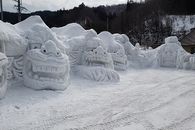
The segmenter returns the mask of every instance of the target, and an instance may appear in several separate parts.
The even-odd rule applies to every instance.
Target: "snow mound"
[[[27,39],[29,45],[31,49],[35,49],[30,46],[32,46],[38,48],[40,48],[41,45],[49,40],[53,41],[64,54],[66,51],[66,47],[63,43],[49,27],[45,24],[41,18],[42,17],[36,16],[31,16],[25,20],[15,25],[18,31],[19,29],[20,35],[21,35],[26,39]],[[37,45],[39,46],[34,46]]]
[[[7,56],[19,56],[24,54],[27,48],[27,43],[24,38],[20,36],[17,30],[14,26],[15,25],[8,24],[10,23],[5,23],[1,21],[0,22],[0,42],[5,44],[5,52]]]
[[[76,23],[73,23],[69,24],[63,27],[57,28],[56,27],[52,28],[52,32],[53,31],[59,36],[64,36],[68,39],[71,39],[69,38],[80,36],[85,34],[86,30],[80,25]]]
[[[98,36],[103,42],[108,51],[112,56],[113,62],[114,62],[114,66],[115,70],[126,70],[127,68],[127,58],[124,47],[114,39],[114,37],[111,33],[104,31],[105,32],[100,32],[102,33],[98,34]]]

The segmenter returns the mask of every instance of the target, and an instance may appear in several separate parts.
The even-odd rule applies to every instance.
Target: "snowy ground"
[[[86,80],[75,78],[67,90],[62,92],[56,91],[35,91],[24,87],[20,83],[14,82],[10,85],[5,99],[0,101],[0,130],[50,130],[48,129],[57,130],[134,130],[195,130],[195,72],[170,69],[145,69],[143,70],[130,70],[127,72],[120,73],[121,78],[121,82],[117,83],[104,83],[90,82]]]

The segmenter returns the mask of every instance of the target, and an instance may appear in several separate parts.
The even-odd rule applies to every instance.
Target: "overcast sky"
[[[77,6],[83,2],[86,4],[84,5],[92,6],[105,5],[109,5],[122,3],[126,3],[127,0],[22,0],[23,5],[32,12],[34,11],[41,10],[58,10],[63,8],[68,9],[70,9],[76,6]],[[4,10],[9,11],[15,12],[14,11],[16,10],[13,7],[15,3],[13,0],[3,0],[3,5]]]

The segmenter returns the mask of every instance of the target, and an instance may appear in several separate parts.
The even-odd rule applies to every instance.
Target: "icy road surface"
[[[6,98],[0,101],[0,130],[78,130],[195,130],[195,71],[187,71],[168,69],[146,69],[144,70],[130,70],[127,72],[120,73],[121,78],[121,82],[117,83],[102,83],[92,82],[75,78],[70,82],[72,82],[68,89],[62,92],[56,91],[35,91],[24,87],[19,83],[15,81],[10,84],[6,97]]]

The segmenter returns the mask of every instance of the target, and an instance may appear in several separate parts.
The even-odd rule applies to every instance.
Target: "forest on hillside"
[[[170,23],[163,25],[161,21],[167,15],[190,15],[195,14],[195,9],[192,0],[148,0],[147,2],[137,3],[132,0],[127,0],[126,4],[117,5],[109,6],[101,6],[92,8],[87,6],[83,3],[77,7],[69,10],[62,9],[55,11],[40,11],[34,12],[27,14],[22,14],[22,19],[25,19],[30,16],[35,15],[39,15],[49,27],[59,27],[67,25],[69,23],[75,22],[80,24],[86,29],[94,28],[98,33],[102,31],[107,30],[113,33],[119,32],[120,33],[124,33],[128,35],[133,43],[140,42],[138,43],[144,44],[151,47],[151,44],[157,44],[162,43],[164,37],[171,35],[172,29]],[[17,13],[4,12],[4,21],[9,22],[13,24],[17,23]]]

